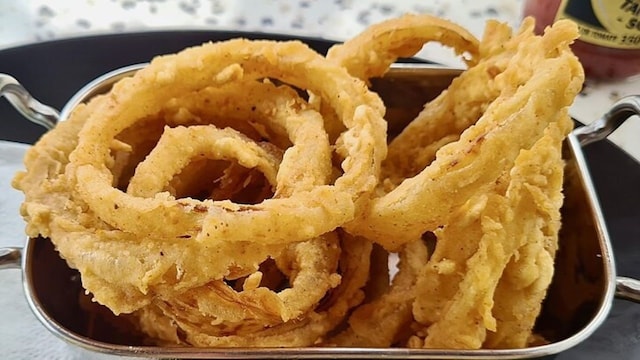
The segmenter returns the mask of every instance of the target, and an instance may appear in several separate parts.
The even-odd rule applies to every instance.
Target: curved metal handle
[[[574,130],[573,132],[582,146],[605,139],[608,136],[620,126],[629,118],[634,115],[640,115],[640,95],[631,95],[623,98],[616,102],[609,111],[600,118],[589,124]]]
[[[616,297],[623,299],[632,301],[640,304],[640,281],[638,280],[626,277],[620,277],[620,276],[616,278]]]
[[[640,115],[640,95],[631,95],[623,98],[616,102],[609,111],[605,113],[602,117],[591,123],[576,129],[573,132],[582,147],[583,146],[605,139],[628,119],[635,115]],[[616,279],[616,289],[615,294],[618,298],[640,303],[640,280],[619,276]]]
[[[0,270],[7,269],[20,269],[22,261],[22,248],[14,247],[8,247],[4,248],[0,248]]]
[[[52,129],[57,123],[60,117],[59,112],[55,109],[41,103],[31,96],[29,93],[16,79],[9,75],[0,73],[0,96],[5,96],[10,103],[25,117],[29,120],[44,127],[48,130]]]

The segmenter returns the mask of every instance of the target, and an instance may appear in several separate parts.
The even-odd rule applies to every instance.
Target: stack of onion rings
[[[427,15],[408,15],[372,26],[354,38],[331,48],[325,58],[299,41],[232,40],[205,44],[154,59],[148,66],[116,84],[111,91],[75,108],[69,119],[44,136],[25,156],[26,172],[18,173],[13,185],[26,193],[22,210],[29,236],[49,237],[68,264],[79,271],[86,291],[116,314],[132,314],[140,330],[156,343],[201,346],[291,346],[524,347],[535,317],[513,321],[516,304],[499,299],[510,295],[538,310],[548,284],[549,264],[539,265],[545,279],[525,278],[518,272],[541,256],[553,263],[554,247],[543,247],[540,240],[505,241],[515,228],[505,225],[517,210],[524,225],[549,224],[541,230],[549,244],[556,242],[560,193],[561,165],[559,145],[570,128],[566,111],[583,81],[582,69],[567,45],[578,36],[574,23],[560,21],[543,36],[534,35],[532,20],[527,19],[515,35],[505,24],[490,22],[481,41],[456,24]],[[394,61],[416,54],[427,42],[438,42],[463,55],[468,68],[388,145],[383,101],[366,86],[371,78],[383,76]],[[490,279],[470,291],[481,269]],[[501,243],[508,252],[482,262]],[[534,209],[522,204],[528,193],[541,205]],[[423,240],[424,233],[436,240],[432,255]],[[387,267],[390,256],[399,258],[398,269]],[[448,329],[463,329],[468,333],[458,339]],[[530,286],[517,290],[511,283],[526,281]],[[497,303],[495,319],[487,302]],[[541,171],[541,163],[551,166],[553,172]],[[520,262],[511,258],[519,251],[524,255]],[[556,179],[547,185],[539,176]]]

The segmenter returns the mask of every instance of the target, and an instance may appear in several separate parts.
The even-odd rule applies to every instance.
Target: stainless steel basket
[[[218,348],[162,347],[146,346],[137,338],[119,330],[117,318],[97,305],[88,311],[78,273],[70,268],[58,255],[50,241],[44,238],[27,238],[25,248],[0,248],[0,268],[22,268],[26,298],[35,315],[47,329],[67,342],[89,351],[117,355],[156,358],[370,358],[493,359],[529,358],[559,353],[584,341],[602,324],[609,312],[615,297],[640,303],[640,280],[616,276],[614,256],[604,218],[582,149],[586,145],[604,139],[628,118],[640,112],[640,96],[631,96],[621,100],[599,119],[589,125],[577,127],[567,138],[564,148],[564,157],[567,163],[562,229],[554,279],[543,307],[536,330],[550,340],[550,344],[522,349],[490,350],[433,350],[362,348]],[[391,135],[400,131],[428,100],[440,93],[461,70],[422,64],[396,64],[384,78],[373,80],[373,87],[382,97],[388,109]],[[60,112],[35,100],[16,80],[7,75],[0,75],[0,92],[28,119],[48,128],[65,119],[77,104],[106,91],[118,80],[131,74],[145,64],[122,68],[106,74],[89,83],[74,95]]]

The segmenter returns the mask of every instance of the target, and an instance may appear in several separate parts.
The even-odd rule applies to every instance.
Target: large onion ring
[[[354,202],[376,186],[381,161],[386,155],[386,126],[382,120],[383,106],[379,98],[369,91],[363,83],[348,75],[344,69],[334,65],[302,43],[236,40],[190,48],[178,54],[158,58],[132,78],[117,84],[108,96],[88,104],[92,112],[81,132],[77,148],[71,155],[71,173],[75,178],[77,192],[102,220],[117,228],[143,236],[173,238],[191,234],[200,242],[239,241],[249,238],[259,238],[272,243],[284,243],[309,239],[332,230],[355,217]],[[224,84],[238,76],[246,79],[267,77],[277,79],[311,91],[322,96],[337,111],[348,130],[342,134],[342,152],[346,155],[342,165],[344,173],[330,186],[317,187],[307,191],[294,192],[290,197],[267,200],[260,204],[237,206],[228,203],[218,204],[208,201],[176,200],[162,196],[151,198],[134,197],[112,187],[112,176],[105,165],[111,141],[119,132],[133,124],[136,120],[161,109],[163,103],[185,92],[196,91],[208,86]],[[248,226],[258,220],[263,226]],[[192,211],[197,208],[205,211]]]
[[[452,212],[479,191],[488,189],[500,175],[510,168],[521,149],[529,149],[541,136],[548,124],[556,118],[556,112],[569,106],[581,88],[584,76],[579,60],[568,50],[570,40],[578,34],[574,23],[558,22],[542,37],[533,37],[522,45],[532,49],[520,51],[508,61],[515,66],[510,67],[510,71],[500,74],[502,85],[501,95],[489,106],[475,125],[465,130],[458,141],[442,147],[438,152],[435,160],[414,177],[403,180],[401,184],[381,197],[374,198],[364,214],[345,227],[352,233],[365,236],[391,250],[413,240],[445,223]],[[502,159],[496,159],[493,154],[500,154]]]

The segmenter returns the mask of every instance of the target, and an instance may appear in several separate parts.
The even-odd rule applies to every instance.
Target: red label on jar
[[[621,49],[640,49],[640,0],[562,0],[556,16],[556,20],[564,18],[572,20],[578,24],[580,31],[580,40],[599,46]]]

